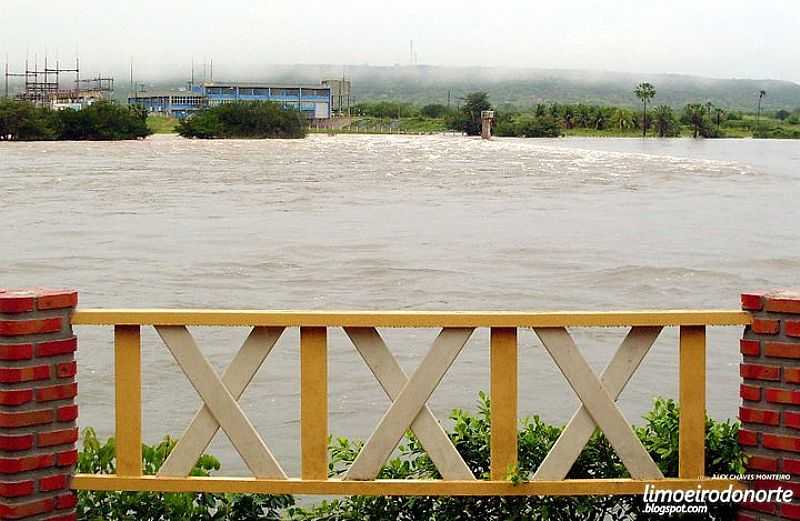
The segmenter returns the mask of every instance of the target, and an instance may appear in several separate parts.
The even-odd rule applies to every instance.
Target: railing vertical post
[[[517,431],[518,363],[517,328],[492,328],[490,338],[490,396],[491,402],[490,472],[492,480],[506,480],[510,468],[516,465],[518,454]]]
[[[75,519],[76,496],[70,489],[77,458],[76,442],[78,437],[76,397],[77,393],[75,352],[78,342],[72,331],[71,316],[77,301],[77,293],[73,291],[25,290],[0,290],[0,519]]]
[[[117,475],[136,477],[142,475],[142,442],[141,429],[142,417],[141,394],[141,353],[140,326],[125,326],[117,325],[114,330],[115,348],[115,417],[116,469]]]
[[[680,415],[679,432],[679,477],[690,479],[702,478],[705,474],[705,422],[706,388],[706,343],[705,326],[680,326],[679,375],[680,379],[679,392]]]
[[[301,412],[300,416],[301,436],[301,475],[302,479],[323,480],[328,478],[328,404],[327,381],[327,330],[323,327],[300,327],[301,372]]]

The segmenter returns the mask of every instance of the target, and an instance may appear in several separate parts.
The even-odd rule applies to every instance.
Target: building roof
[[[321,84],[307,84],[297,83],[293,84],[262,82],[254,82],[232,81],[228,82],[220,81],[214,81],[212,82],[201,82],[197,85],[201,85],[205,87],[228,87],[235,86],[249,88],[292,88],[315,89],[329,89],[329,86]]]
[[[205,97],[205,95],[189,91],[180,91],[158,90],[146,91],[128,95],[128,99],[140,99],[147,98],[176,96],[201,98]]]

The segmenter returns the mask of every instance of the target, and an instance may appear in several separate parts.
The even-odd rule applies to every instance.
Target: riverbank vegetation
[[[135,107],[127,107],[104,101],[97,102],[80,110],[67,109],[55,111],[45,107],[38,107],[30,103],[6,99],[0,101],[0,140],[25,141],[84,140],[126,140],[144,138],[152,133],[146,123],[147,116],[145,112]]]
[[[504,521],[510,519],[546,519],[552,521],[603,521],[607,519],[648,521],[658,519],[658,515],[645,513],[642,498],[634,496],[597,497],[371,497],[355,496],[323,501],[315,505],[298,505],[292,496],[230,494],[79,491],[78,511],[79,519],[119,521],[133,519],[144,521],[183,520],[235,521],[254,520],[334,521],[370,519],[423,520],[479,519],[489,521]],[[454,409],[450,417],[452,427],[447,434],[478,479],[489,479],[490,419],[489,399],[481,392],[476,414]],[[651,411],[645,415],[643,425],[634,430],[665,476],[677,476],[679,447],[676,434],[679,429],[679,409],[673,400],[657,399]],[[561,433],[562,427],[547,424],[537,416],[521,420],[518,436],[519,456],[518,466],[509,470],[508,478],[517,484],[529,480]],[[706,475],[744,473],[744,457],[738,444],[738,422],[706,420]],[[627,471],[602,433],[595,433],[571,470],[568,478],[604,479],[628,477]],[[400,446],[398,456],[388,461],[379,474],[379,479],[437,479],[441,477],[420,443],[413,435],[407,434]],[[110,474],[115,472],[114,439],[101,443],[91,429],[86,429],[77,469],[79,473]],[[329,475],[339,478],[353,462],[363,443],[343,438],[332,438],[329,447]],[[175,440],[167,438],[155,445],[142,447],[144,474],[154,475],[175,445]],[[709,513],[699,517],[681,518],[720,521],[733,519],[733,504],[708,503]],[[211,455],[203,455],[190,475],[208,476],[220,471],[220,462]]]
[[[767,112],[756,110],[752,113],[725,109],[709,102],[688,104],[681,107],[660,103],[656,87],[648,83],[640,83],[631,93],[641,101],[641,111],[626,107],[584,103],[542,103],[522,108],[508,103],[493,106],[486,92],[471,93],[457,100],[458,105],[430,104],[422,106],[396,101],[361,102],[353,107],[354,121],[345,131],[356,132],[423,132],[427,133],[453,131],[477,136],[480,132],[480,111],[494,109],[496,113],[493,135],[504,137],[548,137],[571,136],[622,137],[652,137],[737,138],[746,137],[787,139],[800,139],[800,107]]]
[[[206,139],[243,138],[252,139],[277,138],[285,139],[306,137],[307,133],[307,122],[303,115],[297,111],[284,109],[275,103],[265,102],[237,102],[221,104],[199,112],[180,122],[177,128],[179,134],[184,137]]]

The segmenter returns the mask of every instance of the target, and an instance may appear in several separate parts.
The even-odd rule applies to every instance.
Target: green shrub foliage
[[[481,112],[493,109],[486,92],[474,92],[466,95],[463,99],[463,104],[458,111],[451,113],[447,119],[447,125],[450,129],[459,131],[471,136],[476,136],[481,134]]]
[[[294,504],[293,497],[282,495],[274,496],[262,495],[193,493],[118,492],[78,491],[78,519],[89,521],[260,521],[280,521],[282,511]],[[102,444],[90,427],[83,432],[83,446],[77,466],[77,472],[93,474],[115,474],[115,445],[113,437]],[[142,445],[143,474],[154,476],[176,444],[174,439],[167,437],[154,446]],[[206,454],[200,458],[191,472],[191,476],[208,476],[220,469],[220,463],[215,457]]]
[[[561,128],[556,119],[552,116],[548,114],[539,115],[525,114],[519,115],[510,115],[498,118],[494,131],[495,135],[499,137],[525,137],[529,138],[552,137],[559,137],[561,133]]]
[[[603,521],[610,519],[625,521],[654,521],[664,516],[644,513],[644,504],[639,496],[591,497],[413,497],[355,496],[322,501],[312,506],[297,506],[291,496],[138,493],[81,491],[78,496],[81,519],[138,520],[261,520],[286,518],[298,521],[419,521],[423,520],[550,521]],[[453,425],[449,437],[478,479],[489,479],[490,402],[482,392],[476,414],[454,409],[450,417]],[[652,410],[644,417],[645,423],[636,429],[636,434],[666,476],[677,476],[679,409],[673,400],[657,399]],[[518,434],[519,460],[517,467],[508,469],[508,477],[516,484],[531,478],[560,434],[563,428],[547,424],[535,415],[522,420]],[[738,423],[706,420],[706,475],[744,473],[744,458],[738,444]],[[596,431],[570,472],[568,478],[601,479],[630,477],[604,436]],[[440,475],[417,439],[407,432],[397,455],[382,468],[379,479],[439,479]],[[86,430],[78,471],[88,473],[114,473],[113,440],[100,445],[92,430]],[[363,443],[345,438],[331,438],[329,472],[332,477],[341,476],[354,461]],[[143,446],[144,473],[154,475],[174,445],[175,441],[167,438],[155,447]],[[733,519],[733,504],[709,504],[709,514],[670,519],[722,521]],[[219,461],[204,454],[191,474],[205,476],[219,470]]]
[[[127,107],[104,101],[97,102],[80,110],[67,109],[56,111],[47,108],[37,107],[30,103],[10,100],[0,100],[0,140],[36,141],[47,140],[123,140],[144,138],[151,133],[146,124],[146,112],[136,107]]]
[[[222,104],[199,112],[181,122],[178,127],[178,132],[182,137],[208,139],[231,138],[248,138],[253,139],[276,138],[304,138],[307,133],[307,121],[300,111],[283,109],[277,104],[269,102],[237,102]]]
[[[403,117],[414,117],[420,115],[423,111],[420,110],[411,103],[383,100],[381,101],[367,101],[358,103],[353,106],[351,111],[353,115],[381,118],[390,118],[395,119]],[[426,114],[422,114],[428,117],[441,117],[439,116],[433,116]]]

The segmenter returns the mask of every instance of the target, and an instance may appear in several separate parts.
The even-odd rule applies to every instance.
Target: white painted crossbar
[[[460,455],[448,436],[427,405],[424,405],[412,422],[410,427],[419,440],[428,455],[445,480],[475,480],[474,476],[466,463]],[[375,328],[345,328],[345,331],[389,398],[395,401],[408,382],[408,378],[398,362],[389,350],[381,336]]]
[[[183,477],[188,476],[196,463],[213,439],[221,426],[204,402],[201,408],[197,413],[158,472],[158,476]],[[279,327],[255,327],[222,375],[222,383],[227,387],[234,398],[239,399],[279,339],[284,329]]]
[[[463,348],[473,331],[473,328],[444,328],[437,337],[428,353],[412,376],[406,383],[380,421],[376,429],[370,436],[345,476],[345,480],[371,480],[376,478],[380,470],[400,441],[403,435],[421,411],[444,375]]]
[[[534,475],[533,480],[542,481],[557,481],[565,479],[570,470],[594,432],[597,426],[585,405],[581,404]],[[661,332],[662,327],[635,327],[630,330],[601,376],[601,384],[607,388],[610,395],[616,400]]]
[[[156,326],[156,330],[191,383],[206,405],[218,424],[225,432],[251,472],[258,478],[273,478],[287,479],[286,475],[264,442],[238,404],[234,394],[238,397],[242,393],[232,393],[202,353],[185,326]]]
[[[543,345],[555,362],[580,400],[593,421],[603,432],[633,478],[642,480],[663,479],[663,475],[640,441],[616,404],[615,399],[618,393],[611,390],[599,379],[579,351],[572,338],[565,328],[554,327],[550,328],[533,328]],[[574,444],[571,451],[576,450]]]

